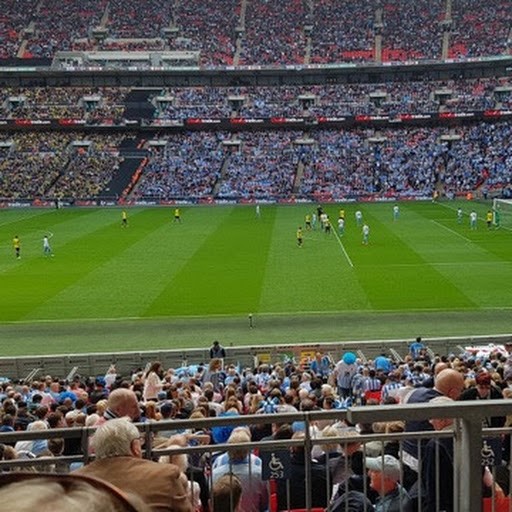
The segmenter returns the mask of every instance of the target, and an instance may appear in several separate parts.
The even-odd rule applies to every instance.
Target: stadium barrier
[[[148,362],[159,360],[167,368],[178,368],[190,365],[209,364],[209,347],[205,348],[158,350],[146,351],[34,356],[0,357],[0,377],[16,380],[25,379],[33,369],[38,369],[36,377],[43,375],[66,375],[76,366],[77,373],[82,376],[104,375],[111,364],[115,364],[118,375],[126,375],[138,368],[144,368]],[[282,363],[290,359],[298,363],[313,357],[316,351],[320,351],[331,356],[333,361],[338,361],[344,351],[352,351],[360,354],[362,358],[373,358],[383,353],[394,358],[398,356],[402,358],[409,353],[409,345],[413,340],[407,341],[397,340],[348,341],[317,343],[299,342],[295,344],[290,344],[226,347],[227,355],[225,365],[233,364],[240,368],[254,367],[261,363]],[[424,338],[423,343],[435,354],[460,354],[462,350],[468,347],[499,346],[512,340],[512,334],[465,337]]]
[[[268,415],[233,416],[200,420],[176,420],[142,423],[136,424],[144,436],[145,457],[151,459],[170,453],[208,453],[211,459],[217,454],[231,448],[245,447],[257,451],[262,458],[264,479],[286,478],[286,472],[276,475],[275,468],[276,460],[285,459],[290,447],[303,445],[307,454],[317,445],[338,443],[343,447],[354,442],[354,437],[345,437],[313,438],[313,426],[317,421],[334,420],[338,421],[347,420],[353,425],[393,421],[415,421],[433,418],[448,418],[455,419],[453,430],[407,433],[359,435],[356,440],[361,442],[363,454],[367,457],[368,443],[396,441],[400,444],[399,459],[403,455],[402,443],[405,439],[417,441],[419,447],[422,440],[452,437],[454,449],[454,511],[480,512],[482,505],[482,486],[474,484],[482,481],[482,466],[487,465],[496,479],[496,467],[482,449],[483,439],[511,435],[512,429],[486,429],[482,427],[484,417],[512,415],[512,400],[486,400],[484,405],[481,401],[458,402],[438,404],[410,404],[391,406],[373,406],[353,407],[344,411],[274,414]],[[301,422],[306,437],[302,440],[261,441],[242,444],[225,444],[192,446],[162,450],[154,448],[154,441],[160,430],[191,431],[222,427],[252,426],[271,423],[276,424]],[[0,461],[0,472],[14,470],[47,470],[57,464],[86,463],[90,460],[89,440],[95,428],[72,428],[30,432],[2,433],[0,439],[1,443],[11,443],[22,440],[46,439],[59,437],[81,439],[83,453],[76,456],[30,458]],[[311,508],[312,499],[311,470],[311,458],[305,457],[306,509]],[[287,480],[287,496],[293,489],[291,482]],[[326,473],[326,487],[331,486],[330,476]],[[405,467],[401,461],[401,482]],[[421,464],[422,453],[420,448],[418,460]],[[211,474],[207,474],[211,488]],[[512,488],[509,475],[509,490]],[[421,489],[418,497],[421,502]],[[439,472],[438,462],[435,470]],[[265,458],[264,453],[271,453]],[[365,480],[365,490],[368,484]]]

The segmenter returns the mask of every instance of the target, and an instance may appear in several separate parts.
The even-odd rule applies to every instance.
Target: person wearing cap
[[[401,472],[401,468],[400,461],[391,455],[385,455],[373,458],[367,457],[365,463],[370,481],[370,487],[379,493],[374,509],[375,512],[412,512],[412,502],[408,493],[400,484]]]
[[[459,399],[464,401],[469,400],[503,399],[503,395],[501,390],[493,384],[490,372],[482,371],[476,375],[475,381],[475,385],[464,390]],[[492,428],[500,428],[504,426],[507,417],[499,417],[488,417],[484,418],[484,426]]]
[[[108,391],[106,388],[106,382],[103,376],[97,376],[94,382],[94,387],[89,396],[89,403],[95,404],[101,400],[108,398]]]

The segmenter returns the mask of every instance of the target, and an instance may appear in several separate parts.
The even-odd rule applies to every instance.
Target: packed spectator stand
[[[371,80],[328,84],[249,86],[239,79],[221,86],[160,87],[143,93],[146,109],[131,108],[131,87],[40,87],[37,80],[28,87],[0,89],[0,204],[29,199],[34,206],[60,198],[100,203],[107,192],[125,202],[312,200],[425,198],[437,191],[449,198],[475,191],[484,197],[512,193],[511,113],[512,83],[507,76],[463,78],[454,74],[448,79]],[[401,451],[404,421],[387,421],[386,405],[395,404],[399,420],[408,416],[400,407],[416,390],[435,389],[448,401],[455,399],[434,386],[434,377],[448,367],[465,378],[462,399],[510,399],[510,345],[435,355],[419,342],[402,358],[393,350],[372,358],[320,353],[299,361],[280,361],[241,368],[235,361],[205,360],[184,368],[153,365],[122,375],[113,367],[98,375],[38,376],[22,381],[6,379],[0,386],[0,476],[15,467],[66,474],[94,458],[89,439],[97,426],[124,415],[142,423],[129,445],[145,440],[145,456],[173,466],[172,472],[188,490],[184,510],[215,510],[222,499],[216,486],[225,471],[231,473],[226,510],[234,511],[234,480],[240,481],[243,511],[301,509],[344,511],[354,497],[369,510],[382,504],[383,491],[371,493],[372,481],[364,469],[393,473],[401,510],[423,500]],[[508,0],[367,1],[351,0],[340,4],[326,0],[280,2],[276,0],[183,1],[49,1],[5,0],[0,17],[0,66],[59,63],[74,69],[104,67],[148,69],[181,65],[204,69],[314,66],[460,60],[510,54],[512,12]],[[509,499],[510,432],[500,431],[499,455],[504,464],[485,464],[462,483],[461,508],[468,511],[475,494],[502,501]],[[426,510],[437,510],[453,489],[444,487],[442,496],[436,494],[440,484],[434,454],[445,438],[456,443],[448,421],[442,428],[431,422],[437,431],[425,445]],[[277,447],[290,454],[288,479],[262,477],[263,445],[267,441],[284,443]],[[116,484],[110,491],[129,510],[146,510],[143,503],[129,501]],[[510,418],[500,409],[486,426],[510,427]],[[116,408],[115,388],[131,399],[131,411]],[[121,171],[128,171],[129,187],[117,190],[112,186]],[[480,412],[453,412],[466,422],[484,415]],[[303,480],[312,484],[304,494],[289,483]],[[479,463],[480,437],[467,461]],[[0,500],[14,499],[11,487],[0,489]],[[359,420],[354,405],[360,405],[370,421]],[[24,496],[40,496],[20,481]],[[247,120],[255,122],[255,129],[241,129]],[[237,477],[234,465],[245,468]],[[293,422],[281,416],[294,413]]]
[[[231,0],[227,2],[162,2],[155,0],[133,2],[68,0],[62,3],[41,0],[36,9],[32,9],[32,3],[19,0],[4,1],[0,30],[0,59],[45,59],[48,63],[58,52],[107,50],[126,51],[172,51],[197,50],[201,52],[200,65],[206,67],[241,65],[326,64],[340,62],[373,62],[454,59],[505,54],[508,50],[512,14],[507,0],[494,0],[483,3],[473,0],[445,0],[408,2],[399,0],[376,1],[352,0],[338,4],[323,0],[308,3],[297,1],[292,2]]]
[[[0,387],[1,477],[22,470],[57,475],[91,475],[111,457],[128,471],[126,456],[139,458],[144,452],[111,453],[101,441],[103,435],[115,436],[129,426],[122,422],[136,421],[144,440],[145,457],[163,464],[174,464],[186,477],[191,510],[211,510],[215,483],[224,472],[233,472],[242,482],[242,496],[251,495],[257,511],[316,507],[341,511],[349,498],[344,492],[357,490],[369,499],[369,507],[378,506],[384,496],[364,468],[372,469],[373,460],[385,459],[397,468],[395,484],[404,489],[400,510],[409,510],[412,503],[435,511],[436,481],[443,473],[436,460],[447,436],[454,436],[451,427],[434,434],[435,423],[411,431],[407,406],[419,394],[428,392],[439,418],[450,418],[446,405],[454,416],[477,417],[482,398],[491,398],[487,405],[498,412],[495,402],[508,403],[511,379],[510,342],[465,347],[457,344],[448,354],[434,353],[427,342],[418,337],[405,351],[391,348],[369,358],[363,351],[335,353],[327,349],[307,352],[299,359],[284,359],[252,366],[237,365],[226,349],[224,359],[215,358],[169,369],[157,361],[122,375],[113,364],[102,373],[87,377],[74,369],[67,378],[42,374],[19,380],[4,379]],[[507,436],[499,444],[499,463],[488,460],[479,491],[483,496],[508,495],[509,443]],[[409,469],[406,449],[408,437],[422,442],[423,471],[419,474]],[[300,471],[315,491],[290,494],[291,478],[299,478]],[[494,414],[488,425],[500,433],[511,424],[504,412]],[[149,504],[153,487],[147,481],[146,487],[132,487]],[[454,486],[443,481],[441,500],[453,499]],[[124,482],[113,473],[101,479],[123,489]],[[286,466],[268,476],[276,460]],[[418,495],[417,481],[426,486]],[[390,420],[390,410],[402,415]],[[431,414],[426,403],[426,409],[415,414]],[[169,504],[165,510],[183,510]],[[463,403],[471,407],[465,415]],[[239,464],[250,464],[246,472]],[[425,433],[433,440],[428,445]]]
[[[125,156],[121,145],[137,133],[124,131],[133,122],[158,129],[168,122],[182,124],[179,132],[139,136],[139,153],[147,158],[137,168],[140,175],[125,200],[287,200],[293,197],[320,201],[378,197],[429,197],[437,189],[449,198],[479,190],[482,195],[502,193],[510,188],[509,124],[480,117],[482,121],[469,124],[451,123],[451,114],[495,115],[508,112],[512,99],[510,77],[432,81],[273,87],[171,87],[140,91],[147,107],[141,112],[132,109],[132,89],[108,87],[5,88],[0,98],[0,109],[7,124],[29,128],[18,132],[2,132],[2,183],[0,196],[5,199],[94,199],[107,190]],[[217,120],[230,131],[190,131],[191,121],[203,118]],[[270,123],[270,131],[239,130],[238,119]],[[271,120],[289,118],[301,121],[301,129],[281,132]],[[409,115],[438,119],[437,126],[405,126]],[[66,130],[62,137],[53,131],[30,131],[31,123],[40,123]],[[352,124],[321,124],[325,119],[349,117]],[[106,135],[95,128],[120,127],[115,135]],[[368,123],[371,116],[387,120],[385,125]],[[68,132],[78,126],[87,127],[84,133]],[[31,173],[38,178],[31,180],[25,178]],[[317,127],[306,126],[313,119]],[[112,193],[118,199],[122,189]]]

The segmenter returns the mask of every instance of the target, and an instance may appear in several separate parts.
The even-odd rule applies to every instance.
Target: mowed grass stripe
[[[192,242],[198,239],[199,229],[194,233],[187,229],[185,223],[181,225],[173,224],[170,209],[147,209],[129,212],[129,228],[123,228],[117,222],[113,243],[121,243],[121,251],[110,254],[110,258],[101,261],[99,265],[35,311],[34,316],[38,318],[79,318],[130,317],[141,316],[166,285],[168,281],[195,249]],[[185,238],[192,243],[183,244]]]
[[[512,303],[512,288],[506,284],[512,281],[512,256],[510,252],[510,247],[512,243],[512,234],[504,230],[488,230],[484,223],[479,223],[477,231],[470,231],[469,222],[458,223],[455,215],[456,205],[454,211],[437,204],[437,209],[432,213],[437,215],[437,223],[444,225],[468,239],[471,243],[466,243],[458,237],[442,230],[438,234],[432,248],[422,248],[422,253],[428,258],[431,251],[443,251],[442,261],[460,262],[458,266],[453,264],[450,268],[439,266],[439,271],[476,304],[480,307],[509,307]],[[481,216],[487,211],[487,206],[472,202],[471,206],[481,210]],[[468,204],[464,202],[460,205],[467,208]]]
[[[359,281],[365,290],[374,309],[389,310],[474,308],[476,304],[446,278],[440,271],[429,264],[415,245],[411,244],[404,233],[415,233],[421,230],[425,238],[431,237],[431,223],[415,219],[406,220],[406,209],[402,203],[400,219],[394,223],[392,216],[392,204],[377,204],[363,210],[364,218],[371,228],[370,243],[367,247],[360,243],[355,245],[351,255]],[[414,266],[378,268],[374,265],[390,265],[397,264],[413,264],[424,263],[420,270]],[[362,235],[348,233],[353,238]]]
[[[7,228],[9,232],[5,237],[9,236],[13,226],[21,240],[21,260],[15,260],[11,238],[6,244],[9,250],[8,260],[2,261],[0,268],[0,287],[4,293],[0,294],[0,321],[22,319],[33,309],[66,286],[61,280],[63,275],[80,271],[74,269],[82,266],[76,257],[71,259],[60,254],[54,258],[44,258],[42,250],[42,237],[49,231],[55,235],[50,242],[58,253],[71,240],[82,237],[84,229],[95,230],[106,222],[111,222],[112,216],[103,210],[68,209],[70,210],[36,210],[41,215],[27,216],[25,211],[20,212],[20,222],[0,227],[0,233],[4,233]]]
[[[90,210],[86,216],[87,229],[85,233],[77,229],[70,236],[69,242],[65,242],[64,232],[55,233],[55,241],[59,240],[59,244],[55,245],[56,255],[52,258],[46,258],[42,256],[41,242],[39,241],[39,256],[29,257],[20,261],[19,267],[1,276],[10,292],[8,298],[2,294],[0,301],[0,318],[7,321],[12,320],[39,318],[35,312],[40,308],[44,308],[44,304],[63,290],[77,282],[90,272],[127,248],[138,240],[135,233],[129,234],[129,230],[120,237],[120,212],[113,210]],[[54,310],[50,318],[67,318],[74,314],[82,317],[80,307],[72,303],[79,297],[72,297],[69,303],[61,310]],[[80,210],[77,217],[80,221],[85,220]],[[103,301],[110,300],[108,294]],[[41,318],[46,318],[47,312]]]
[[[27,210],[24,209],[20,210],[14,210],[0,211],[0,273],[9,271],[12,268],[19,268],[20,262],[15,259],[12,241],[15,235],[18,235],[21,241],[21,252],[23,260],[41,256],[42,252],[42,238],[49,231],[53,231],[70,217],[68,214],[65,219],[60,213],[55,210],[45,210],[41,209]],[[76,211],[72,216],[74,220],[77,216]]]
[[[316,311],[325,311],[359,309],[365,309],[370,306],[365,293],[358,283],[356,276],[340,249],[334,234],[327,235],[317,226],[316,230],[308,231],[304,230],[304,243],[302,248],[298,247],[296,241],[296,231],[299,226],[303,227],[306,213],[313,214],[314,205],[294,206],[278,207],[267,264],[261,304],[261,310],[265,312]],[[330,215],[333,220],[333,230],[335,229],[334,212]]]
[[[209,215],[202,220],[209,228],[201,244],[179,272],[173,276],[158,298],[153,302],[146,312],[147,316],[189,315],[204,314],[246,314],[258,310],[262,284],[274,218],[274,209],[265,210],[260,219],[256,219],[254,207],[229,208],[229,215],[225,216],[220,224],[212,227],[211,220],[217,215],[218,209],[205,210]]]

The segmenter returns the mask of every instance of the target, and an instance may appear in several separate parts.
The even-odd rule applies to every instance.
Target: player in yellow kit
[[[16,258],[19,259],[21,258],[20,252],[21,250],[21,246],[20,237],[19,239],[18,235],[15,235],[12,242],[15,253]]]
[[[302,227],[299,227],[297,230],[296,234],[297,244],[300,247],[302,247],[303,243],[303,234]]]
[[[492,210],[488,210],[486,214],[486,221],[488,229],[491,229],[493,221],[493,217],[494,218]]]

